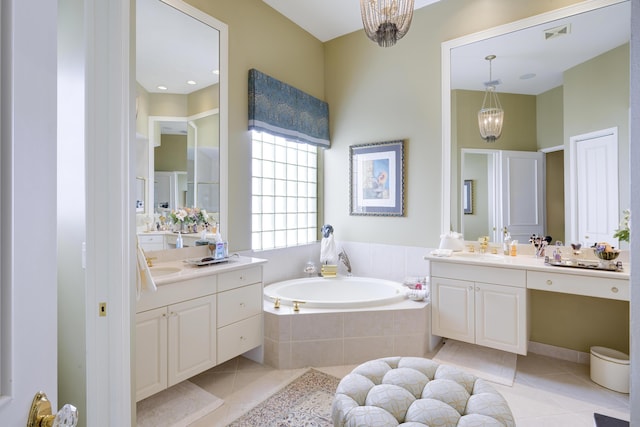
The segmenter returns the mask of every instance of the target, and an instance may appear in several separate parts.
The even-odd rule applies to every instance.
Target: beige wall
[[[337,239],[419,246],[437,246],[440,233],[440,203],[442,182],[441,151],[441,42],[574,3],[576,1],[550,1],[542,2],[499,0],[447,0],[416,10],[409,33],[392,48],[381,48],[366,38],[361,30],[326,43],[326,98],[330,105],[332,148],[325,153],[325,221],[333,225]],[[407,140],[406,179],[406,216],[389,218],[350,216],[348,212],[348,149],[353,144],[400,139]]]
[[[161,145],[154,148],[154,171],[187,171],[187,135],[161,135]]]
[[[541,94],[536,97],[537,134],[537,146],[541,149],[564,145],[564,128],[563,87],[559,86]]]
[[[321,99],[325,99],[325,47],[322,43],[260,0],[229,1],[225,0],[187,0],[190,4],[229,25],[229,138],[228,145],[229,177],[229,223],[225,232],[232,251],[246,250],[251,248],[251,187],[250,182],[251,158],[251,144],[248,129],[248,70],[255,68]]]

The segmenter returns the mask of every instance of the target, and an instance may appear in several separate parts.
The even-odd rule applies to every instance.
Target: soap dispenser
[[[504,227],[504,231],[503,232],[504,236],[503,247],[503,255],[509,256],[510,255],[511,237],[506,227]]]
[[[176,240],[176,249],[183,248],[183,241],[181,233],[182,232],[178,232],[178,236]]]

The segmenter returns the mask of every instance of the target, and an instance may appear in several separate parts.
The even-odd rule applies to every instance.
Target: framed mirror
[[[443,142],[442,161],[444,178],[442,192],[442,230],[460,230],[463,221],[471,216],[464,214],[464,180],[471,177],[462,170],[462,149],[518,150],[542,153],[560,153],[561,157],[550,166],[547,160],[546,172],[557,171],[558,178],[546,178],[544,203],[554,208],[561,204],[560,213],[551,213],[545,208],[546,216],[554,220],[561,217],[562,236],[553,237],[568,242],[582,240],[577,224],[579,216],[576,191],[577,174],[572,165],[572,153],[569,141],[573,136],[613,127],[617,127],[618,162],[611,174],[619,177],[617,213],[629,205],[629,174],[627,158],[629,145],[628,84],[628,45],[630,33],[630,2],[621,0],[588,1],[442,43],[442,128]],[[481,139],[477,126],[477,111],[481,108],[488,72],[486,55],[497,55],[492,62],[493,80],[499,80],[497,91],[505,111],[503,135],[495,143],[489,144]],[[503,199],[486,204],[496,210],[495,217],[506,222],[504,211],[499,208],[507,202]],[[490,224],[487,235],[499,235],[505,222]],[[559,201],[547,203],[547,195],[554,192],[561,186]],[[579,74],[588,66],[599,67],[599,74]],[[584,94],[582,98],[573,95],[578,92]],[[609,98],[616,91],[616,99]]]
[[[207,210],[224,229],[227,221],[227,196],[228,82],[228,30],[225,24],[180,0],[136,0],[136,74],[137,86],[136,109],[136,127],[138,138],[138,158],[136,175],[146,176],[146,200],[144,214],[166,213],[181,207],[196,207]]]

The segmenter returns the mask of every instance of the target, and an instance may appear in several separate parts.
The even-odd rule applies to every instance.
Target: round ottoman
[[[513,416],[504,398],[486,381],[451,366],[436,363],[428,359],[416,357],[391,357],[369,361],[360,365],[342,379],[337,388],[332,405],[332,418],[335,427],[348,427],[363,426],[372,427],[393,426],[414,427],[459,426],[463,427],[478,426],[515,426]]]

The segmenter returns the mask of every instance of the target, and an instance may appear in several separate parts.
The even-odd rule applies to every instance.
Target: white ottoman
[[[370,361],[360,365],[342,379],[337,388],[332,407],[332,418],[335,427],[353,427],[357,426],[378,427],[396,426],[411,427],[459,426],[463,427],[480,426],[515,427],[513,416],[504,398],[486,381],[453,367],[437,363],[425,358],[413,357],[392,357]]]

